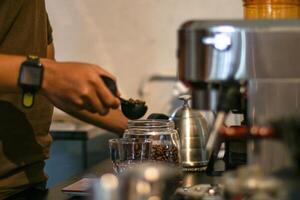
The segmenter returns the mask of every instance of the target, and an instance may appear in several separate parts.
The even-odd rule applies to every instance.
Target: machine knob
[[[224,33],[218,33],[211,37],[206,37],[202,39],[202,42],[207,45],[213,45],[215,49],[222,51],[227,50],[229,49],[232,44],[230,36]]]

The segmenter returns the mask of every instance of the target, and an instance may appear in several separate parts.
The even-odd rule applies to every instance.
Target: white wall
[[[100,65],[112,72],[118,77],[119,86],[124,96],[136,96],[138,87],[145,78],[153,73],[166,71],[172,74],[176,75],[176,32],[179,26],[185,21],[191,19],[207,19],[238,18],[242,18],[242,0],[47,0],[47,6],[54,31],[54,36],[57,55],[57,60],[68,60],[89,61]]]

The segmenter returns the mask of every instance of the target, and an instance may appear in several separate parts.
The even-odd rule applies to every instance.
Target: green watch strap
[[[32,107],[34,103],[34,99],[35,95],[33,93],[27,92],[25,93],[23,93],[22,100],[23,106],[27,108],[28,108]]]

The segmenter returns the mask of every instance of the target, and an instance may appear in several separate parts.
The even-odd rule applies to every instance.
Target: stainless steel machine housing
[[[214,110],[217,111],[217,106],[221,101],[218,95],[218,86],[231,82],[235,82],[245,85],[247,98],[247,114],[250,125],[262,125],[267,123],[271,120],[299,114],[300,108],[300,20],[227,20],[225,21],[191,21],[184,23],[179,31],[178,40],[178,44],[179,78],[191,88],[192,92],[193,108],[198,109]],[[286,148],[281,142],[269,140],[262,140],[261,142],[248,142],[249,156],[248,162],[260,164],[269,170],[275,170],[285,166],[290,166],[292,162]]]

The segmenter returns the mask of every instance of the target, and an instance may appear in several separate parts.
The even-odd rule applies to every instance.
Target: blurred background
[[[137,97],[144,92],[144,97],[149,104],[149,112],[160,111],[168,111],[168,101],[173,92],[166,85],[174,85],[168,81],[159,80],[147,82],[152,76],[176,76],[176,48],[177,44],[176,37],[177,31],[181,24],[186,21],[192,19],[223,19],[242,18],[242,0],[113,0],[109,1],[105,0],[52,0],[47,2],[47,6],[54,32],[54,42],[56,49],[56,56],[57,60],[73,60],[91,62],[100,65],[118,77],[118,84],[121,92],[124,97]]]
[[[47,0],[47,7],[54,33],[54,41],[56,52],[56,60],[65,61],[69,60],[96,63],[117,76],[119,89],[124,97],[143,98],[149,106],[149,113],[157,112],[169,114],[176,106],[177,94],[185,90],[176,81],[176,61],[177,31],[183,22],[193,19],[231,19],[242,18],[242,0],[109,0]],[[65,138],[55,139],[51,154],[51,158],[47,163],[46,169],[50,177],[49,185],[52,186],[69,177],[82,171],[86,166],[81,164],[87,159],[87,166],[97,162],[108,156],[107,149],[107,139],[113,136],[102,129],[100,136],[80,140],[74,140],[74,136]],[[65,114],[56,109],[54,119],[69,119],[69,117]],[[74,130],[74,126],[63,124],[62,127]]]

